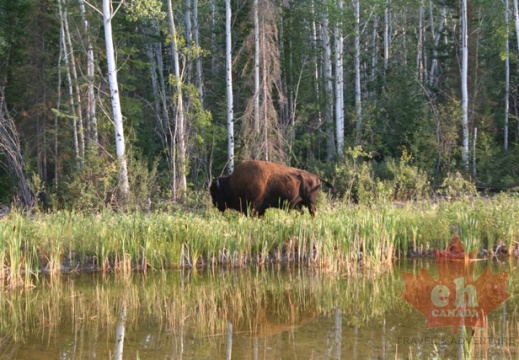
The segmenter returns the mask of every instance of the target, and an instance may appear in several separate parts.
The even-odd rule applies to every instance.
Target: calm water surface
[[[54,279],[41,279],[37,287],[30,290],[0,293],[0,359],[107,359],[113,357],[116,347],[117,329],[125,328],[123,359],[358,359],[413,358],[517,358],[519,354],[519,289],[516,285],[519,275],[516,264],[511,262],[483,261],[476,265],[475,278],[489,265],[493,273],[509,272],[507,289],[513,296],[489,315],[487,328],[482,329],[462,328],[456,335],[451,327],[426,329],[424,316],[399,296],[406,289],[401,272],[418,272],[422,267],[436,277],[436,268],[433,260],[397,262],[393,269],[378,275],[363,272],[354,275],[328,274],[305,268],[258,268],[233,270],[173,271],[147,274],[135,273],[129,275],[73,274]]]

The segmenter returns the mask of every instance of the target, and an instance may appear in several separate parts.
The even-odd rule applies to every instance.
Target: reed
[[[129,274],[134,270],[149,271],[176,268],[193,268],[225,266],[236,267],[274,263],[297,263],[334,273],[350,273],[360,267],[377,272],[388,268],[397,257],[428,255],[434,249],[445,249],[454,233],[458,233],[467,251],[485,250],[488,255],[504,254],[517,255],[519,224],[516,220],[519,213],[519,198],[509,195],[502,195],[491,199],[465,199],[449,202],[411,202],[397,206],[388,202],[370,206],[358,206],[322,200],[318,217],[313,218],[307,213],[269,210],[263,219],[248,218],[235,212],[219,213],[213,208],[195,212],[181,211],[131,214],[106,212],[99,213],[65,212],[27,216],[13,212],[0,221],[0,235],[5,241],[0,242],[0,284],[14,288],[30,286],[41,269],[52,274],[85,269]]]

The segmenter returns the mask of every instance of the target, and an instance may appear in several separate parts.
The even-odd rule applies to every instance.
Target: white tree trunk
[[[96,111],[96,102],[94,88],[95,70],[94,55],[94,51],[90,35],[90,24],[86,16],[85,5],[84,0],[80,0],[79,2],[82,21],[83,21],[84,33],[87,48],[86,52],[87,70],[86,77],[87,75],[86,110],[86,137],[87,141],[91,141],[91,146],[98,147],[98,137]]]
[[[83,159],[85,154],[85,143],[83,122],[82,109],[81,107],[82,103],[76,64],[73,47],[68,24],[68,14],[67,10],[64,10],[63,21],[66,40],[68,47],[69,53],[68,55],[70,59],[69,63],[72,77],[73,86],[75,91],[76,105],[77,109],[76,111],[79,146],[80,158]]]
[[[343,42],[342,23],[339,19],[334,27],[335,47],[335,110],[336,132],[336,141],[337,153],[340,158],[343,155],[344,147],[344,83],[343,60]],[[343,6],[343,0],[338,0],[338,4],[339,12],[342,14]],[[338,17],[341,19],[343,15]]]
[[[437,32],[435,32],[433,26],[431,26],[432,34],[434,38],[433,51],[433,57],[430,70],[429,77],[429,86],[431,89],[436,85],[438,80],[436,74],[438,66],[438,48],[442,32],[443,32],[447,14],[447,7],[444,5],[442,8],[442,13],[440,22],[439,27]]]
[[[255,137],[260,133],[260,71],[260,48],[259,29],[258,0],[254,0],[253,5],[254,31],[254,45],[255,49],[254,56],[254,87],[255,91],[254,96],[254,125]]]
[[[312,25],[312,39],[311,37],[312,49],[316,55],[318,54],[317,43],[318,38],[317,31],[317,21],[315,15],[315,7],[314,0],[311,1]],[[317,59],[314,62],[314,74],[315,82],[314,88],[316,96],[318,101],[316,102],[320,103],[321,94],[320,85],[319,62]],[[320,108],[318,111],[318,123],[321,124],[322,122],[322,114]]]
[[[322,16],[322,29],[321,33],[324,50],[323,59],[325,89],[325,119],[327,143],[327,159],[330,160],[334,157],[336,148],[334,144],[333,127],[333,106],[334,100],[332,76],[331,46],[330,41],[328,15],[325,11]]]
[[[360,0],[354,0],[355,26],[355,34],[354,41],[355,53],[354,57],[355,75],[355,98],[356,122],[356,144],[360,144],[361,140],[363,122],[362,113],[361,85],[360,50]]]
[[[424,80],[424,54],[423,50],[424,38],[424,15],[425,9],[423,0],[421,2],[419,8],[419,15],[418,34],[417,53],[416,58],[417,78],[421,84]]]
[[[216,7],[215,0],[210,0],[211,26],[211,35],[210,39],[211,57],[211,73],[216,76],[217,70],[217,53],[218,53],[216,41],[216,33],[217,29],[216,18]]]
[[[509,119],[509,106],[510,84],[510,67],[509,44],[509,1],[505,0],[505,22],[506,26],[505,45],[506,56],[505,63],[505,106],[504,113],[505,111],[504,128],[504,149],[508,151],[508,145],[509,129],[508,125]]]
[[[375,95],[374,86],[377,78],[378,58],[379,55],[378,48],[379,43],[378,38],[378,24],[379,16],[375,13],[373,16],[373,21],[372,44],[372,49],[371,68],[370,81],[372,86],[370,92],[367,94],[372,101],[375,100]]]
[[[514,14],[515,26],[516,36],[518,49],[519,51],[519,9],[518,0],[513,0],[514,6]]]
[[[462,56],[461,67],[461,83],[462,103],[461,101],[462,109],[462,135],[463,139],[462,158],[464,166],[468,169],[469,162],[468,158],[469,150],[469,140],[468,117],[468,106],[469,102],[468,95],[468,34],[467,11],[467,0],[461,0],[461,12],[460,16],[461,26],[461,52]]]
[[[228,170],[230,174],[234,171],[234,129],[233,106],[232,71],[232,50],[231,27],[231,19],[232,15],[231,8],[231,0],[225,0],[226,8],[225,28],[226,32],[226,75],[227,97],[227,119],[228,141]]]
[[[173,58],[176,93],[177,106],[175,128],[173,135],[177,142],[172,141],[172,149],[171,153],[173,174],[172,177],[172,197],[175,202],[178,198],[184,195],[187,190],[186,165],[186,151],[185,117],[183,105],[182,84],[182,80],[180,74],[180,63],[176,38],[177,37],[171,0],[167,0],[169,30],[171,38],[171,47]],[[178,174],[176,170],[176,158],[175,154],[178,147]],[[177,178],[180,183],[177,189]]]
[[[514,0],[514,13],[515,27],[517,43],[518,51],[519,49],[519,9],[518,0]],[[517,128],[517,132],[519,135],[519,123],[518,121]]]
[[[196,83],[198,91],[198,96],[202,106],[204,102],[203,79],[202,64],[202,60],[199,41],[199,33],[198,10],[198,0],[193,0],[193,35],[194,41],[196,48],[196,60],[195,58],[196,66]]]
[[[390,24],[391,20],[391,12],[390,8],[391,4],[391,0],[386,0],[386,7],[384,11],[384,80],[386,76],[389,64],[390,53],[391,41],[391,28]]]
[[[76,107],[74,102],[73,85],[70,69],[68,51],[69,53],[68,44],[66,40],[65,29],[65,23],[66,17],[63,11],[62,6],[62,0],[58,0],[58,9],[61,23],[60,30],[60,39],[64,53],[65,68],[65,72],[67,83],[67,87],[69,98],[69,104],[72,117],[73,135],[73,140],[75,153],[75,157],[79,165],[80,153],[78,137],[78,132],[76,112]]]
[[[125,152],[125,139],[123,125],[123,119],[121,109],[119,91],[118,87],[117,72],[113,42],[111,21],[115,13],[112,13],[112,0],[103,0],[103,16],[105,39],[108,74],[108,79],[110,88],[110,92],[115,130],[116,151],[119,164],[119,187],[123,200],[127,200],[129,195],[129,188],[127,162]]]

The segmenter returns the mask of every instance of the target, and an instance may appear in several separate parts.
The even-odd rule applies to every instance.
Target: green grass
[[[411,202],[399,206],[389,203],[366,206],[335,203],[322,198],[317,218],[313,218],[307,213],[269,210],[263,219],[249,218],[232,211],[221,214],[211,206],[193,211],[179,209],[166,212],[125,214],[106,211],[101,213],[60,212],[27,216],[14,212],[0,220],[0,281],[5,286],[15,287],[30,286],[35,280],[33,275],[42,270],[51,274],[59,274],[63,269],[74,270],[89,269],[127,273],[133,270],[152,270],[222,266],[240,267],[273,262],[294,262],[331,272],[349,272],[359,266],[377,271],[391,264],[394,258],[406,256],[410,253],[420,255],[429,253],[433,249],[445,249],[455,232],[459,235],[467,251],[486,249],[491,253],[494,247],[511,250],[517,247],[519,228],[519,199],[510,195],[501,195],[491,199],[482,198],[437,202]]]

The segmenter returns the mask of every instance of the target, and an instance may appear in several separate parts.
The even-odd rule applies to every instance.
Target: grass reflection
[[[288,356],[286,344],[297,342],[300,354],[334,354],[383,357],[428,357],[435,354],[441,357],[451,357],[461,348],[458,343],[441,343],[441,339],[453,337],[451,328],[425,329],[425,318],[399,296],[405,288],[400,273],[401,265],[408,272],[424,267],[434,275],[434,263],[423,260],[419,262],[397,263],[395,271],[374,275],[367,273],[348,275],[325,274],[312,268],[271,266],[213,271],[167,271],[151,273],[136,273],[130,276],[108,275],[100,273],[64,276],[57,278],[43,277],[35,289],[12,292],[0,292],[0,353],[19,358],[29,358],[42,349],[60,359],[113,356],[116,345],[116,331],[121,313],[125,311],[125,326],[124,358],[205,357],[225,358],[229,345],[228,328],[232,326],[232,351],[251,352],[275,348],[279,357]],[[477,356],[501,350],[516,354],[515,346],[483,343],[483,338],[514,337],[519,336],[517,299],[513,298],[507,302],[505,323],[501,320],[502,308],[490,314],[488,328],[471,333],[469,327],[466,341],[460,345],[465,353]],[[510,271],[509,291],[516,294],[519,275],[514,264],[491,261],[492,272]],[[426,337],[432,338],[431,343],[416,347],[416,342]]]

